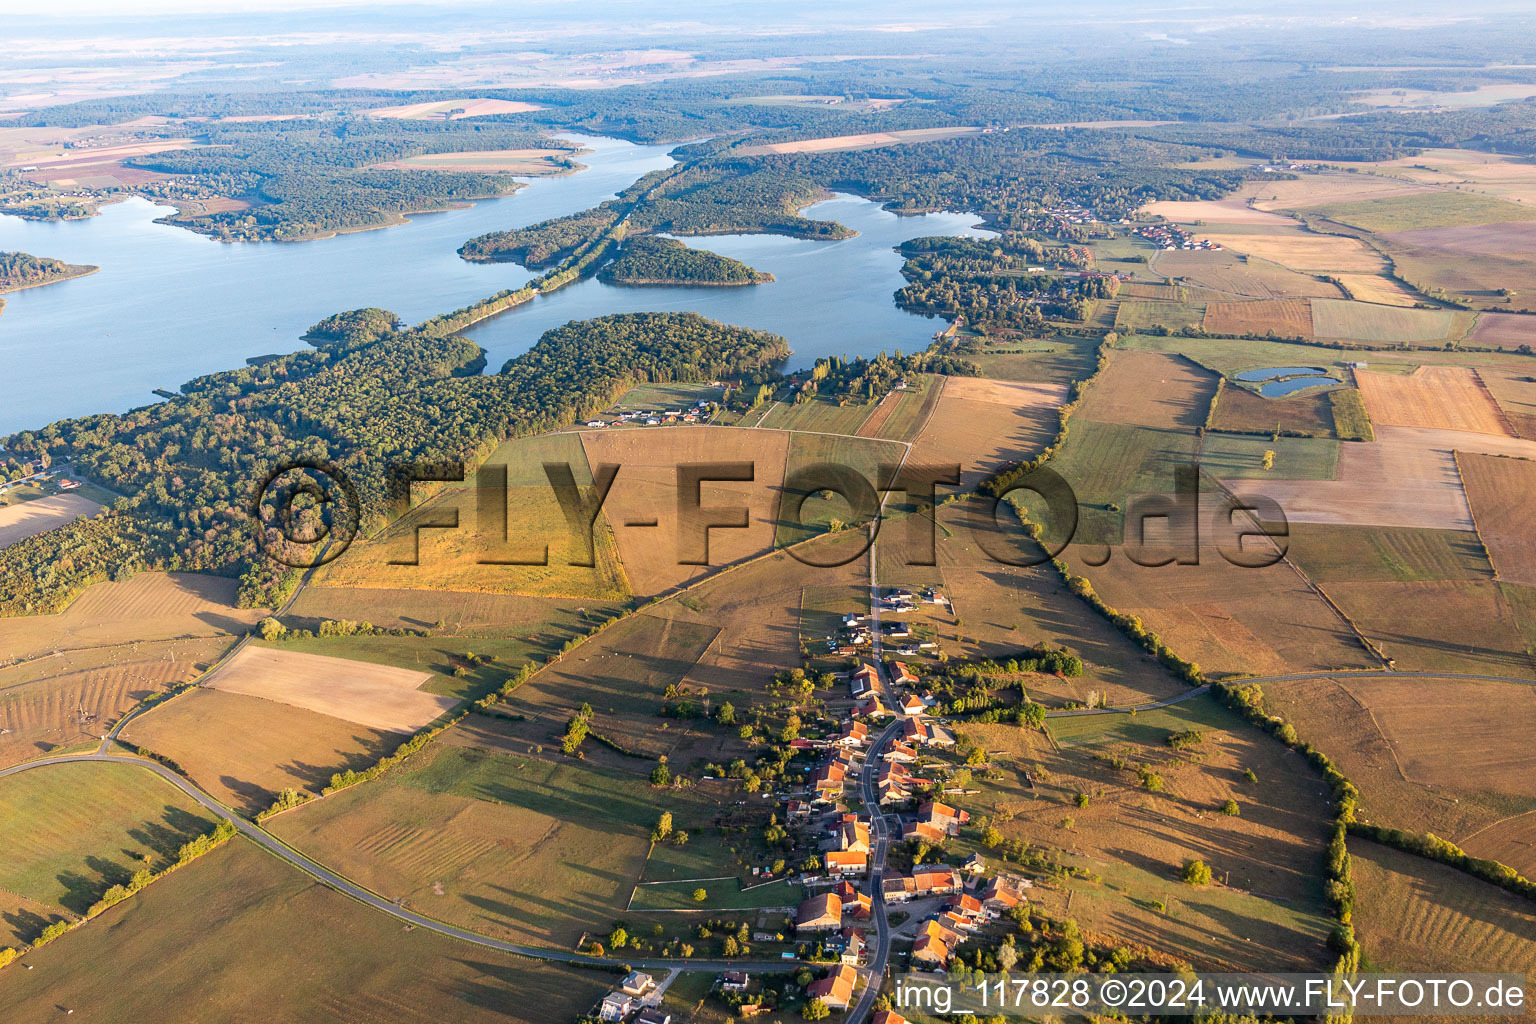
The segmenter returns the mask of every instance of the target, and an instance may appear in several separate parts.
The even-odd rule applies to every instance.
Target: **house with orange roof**
[[[843,881],[838,883],[834,891],[842,901],[844,910],[857,918],[868,918],[871,913],[871,899],[869,894],[861,892],[850,882]]]
[[[813,982],[806,990],[808,999],[821,999],[830,1009],[846,1010],[851,1003],[857,975],[854,969],[847,965],[840,965],[825,978]]]
[[[868,868],[868,851],[852,851],[834,850],[824,853],[824,863],[829,874],[838,876],[857,875],[865,873]]]
[[[933,844],[942,843],[948,835],[926,822],[916,821],[908,823],[903,827],[902,838],[907,840],[916,839]]]
[[[802,902],[797,909],[795,926],[797,932],[826,931],[841,929],[842,902],[835,892],[830,892],[811,897]]]

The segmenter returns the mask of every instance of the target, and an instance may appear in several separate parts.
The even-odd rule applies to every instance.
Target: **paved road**
[[[867,1017],[879,992],[888,963],[892,937],[882,891],[885,862],[892,836],[889,818],[880,812],[875,785],[880,753],[901,731],[901,719],[897,716],[871,743],[860,777],[860,788],[865,805],[871,812],[871,839],[869,885],[871,897],[871,915],[875,925],[875,942],[869,947],[874,951],[868,962],[867,981],[863,992],[847,1016],[847,1024],[861,1024]]]
[[[604,967],[625,965],[638,970],[672,970],[680,965],[678,958],[623,960],[518,944],[495,939],[421,915],[384,898],[325,867],[241,817],[183,777],[161,764],[129,756],[96,753],[59,756],[25,763],[0,770],[0,778],[41,767],[71,762],[101,762],[130,764],[154,772],[211,813],[232,823],[238,832],[268,852],[337,891],[368,906],[414,926],[480,946],[523,957],[555,962]],[[717,972],[740,966],[758,973],[782,973],[799,969],[799,962],[742,962],[714,960],[692,960],[681,962],[690,970]]]

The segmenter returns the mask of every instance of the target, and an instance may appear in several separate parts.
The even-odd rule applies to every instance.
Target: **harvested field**
[[[1536,347],[1536,316],[1498,313],[1484,313],[1479,315],[1475,326],[1467,340],[1470,345],[1505,349],[1515,349],[1523,345]]]
[[[127,644],[142,640],[218,636],[244,633],[268,612],[260,609],[235,608],[236,580],[189,573],[141,572],[122,583],[106,582],[89,587],[61,614],[0,618],[0,657],[19,660],[55,651]]]
[[[947,378],[939,375],[919,375],[922,382],[921,390],[909,389],[887,397],[858,430],[859,436],[910,442],[930,419],[944,389]]]
[[[1449,310],[1410,309],[1343,300],[1329,300],[1312,302],[1313,330],[1319,339],[1346,339],[1371,343],[1404,342],[1431,342],[1445,339],[1453,329],[1453,316]]]
[[[1124,716],[1065,719],[1050,723],[1054,744],[1005,725],[967,727],[1004,771],[1004,779],[955,801],[976,817],[987,815],[1003,832],[1091,873],[1092,878],[1036,884],[1030,902],[1054,917],[1071,916],[1095,942],[1135,944],[1188,962],[1200,969],[1275,969],[1280,965],[1314,969],[1328,958],[1323,944],[1328,927],[1316,865],[1328,831],[1326,802],[1319,794],[1320,781],[1281,747],[1208,698],[1198,698],[1173,709]],[[1210,864],[1220,884],[1196,890],[1177,882],[1184,861],[1196,858]],[[1180,753],[1168,747],[1168,736],[1191,729],[1201,734],[1194,749]],[[1142,765],[1162,776],[1165,791],[1153,794],[1138,784],[1136,769]],[[1059,824],[1080,791],[1093,797],[1088,808],[1073,808],[1070,830]],[[1240,817],[1212,813],[1229,797],[1240,802]],[[1254,771],[1260,784],[1246,783],[1243,770]],[[1129,768],[1111,768],[1108,758],[1120,758]]]
[[[0,507],[0,549],[25,538],[56,528],[83,516],[95,515],[104,506],[76,494],[58,494]]]
[[[818,138],[741,147],[732,151],[735,156],[760,156],[777,154],[827,152],[877,148],[893,145],[935,141],[979,133],[983,129],[976,127],[912,129]]]
[[[589,757],[635,770],[663,755],[690,741],[695,727],[711,733],[713,727],[708,722],[681,720],[665,728],[655,715],[664,700],[666,688],[687,678],[723,631],[719,625],[642,612],[616,624],[532,677],[509,696],[500,708],[523,719],[508,725],[512,735],[532,745],[545,744],[558,751],[560,737],[580,705],[587,702],[594,711],[589,729],[636,755],[630,759],[589,738],[582,748]]]
[[[315,583],[321,586],[441,590],[614,600],[630,596],[607,517],[599,515],[589,537],[571,529],[543,467],[546,462],[566,463],[576,486],[589,495],[594,481],[578,434],[558,433],[513,440],[500,445],[472,480],[447,485],[374,538],[358,540],[345,554],[316,573]],[[455,522],[458,527],[438,528],[426,524]],[[497,475],[505,468],[505,490]],[[593,568],[576,564],[591,558]],[[543,560],[548,564],[518,564]]]
[[[1335,437],[1331,402],[1325,392],[1303,393],[1283,398],[1269,399],[1243,387],[1227,386],[1222,392],[1217,404],[1212,430],[1248,433],[1269,433],[1277,430],[1324,438]]]
[[[1414,194],[1400,195],[1315,207],[1310,211],[1334,221],[1371,232],[1385,234],[1504,224],[1536,219],[1536,211],[1507,201],[1473,193],[1427,189],[1420,189]]]
[[[1430,149],[1416,156],[1384,162],[1378,165],[1391,175],[1423,183],[1453,186],[1522,203],[1536,202],[1536,166],[1526,162],[1520,157],[1456,149]]]
[[[1253,208],[1240,196],[1231,196],[1222,199],[1187,201],[1155,201],[1144,206],[1140,212],[1148,215],[1159,216],[1176,223],[1188,225],[1199,224],[1206,226],[1227,224],[1266,225],[1289,227],[1296,225],[1294,219],[1283,215]]]
[[[1111,353],[1109,364],[1094,382],[1074,416],[1104,422],[1173,430],[1192,429],[1203,424],[1218,377],[1183,357],[1138,350],[1116,350]]]
[[[1517,436],[1529,439],[1536,439],[1536,373],[1520,368],[1484,364],[1477,369],[1479,376],[1490,393],[1499,406]]]
[[[1365,841],[1351,839],[1349,844],[1358,896],[1353,923],[1377,970],[1406,972],[1493,971],[1536,974],[1536,914],[1530,902],[1448,866]],[[1504,1017],[1418,1017],[1427,1024],[1474,1020],[1499,1021]],[[1527,1005],[1536,994],[1527,986]]]
[[[933,629],[938,646],[952,658],[1007,657],[1037,643],[1066,646],[1084,660],[1084,674],[1077,678],[1032,677],[1026,682],[1032,699],[1057,706],[1071,699],[1088,705],[1094,693],[1117,705],[1145,703],[1179,693],[1185,686],[1082,601],[1068,592],[1053,567],[1010,566],[993,556],[1000,554],[1019,562],[1036,553],[1018,525],[991,520],[984,503],[975,499],[944,507],[940,515],[939,565],[934,569],[899,565],[900,543],[893,546],[884,534],[880,540],[881,580],[888,582],[918,582],[918,573],[934,573],[951,606],[928,606],[907,621]]]
[[[1212,302],[1207,304],[1203,327],[1207,333],[1227,335],[1264,334],[1272,333],[1276,336],[1310,338],[1312,330],[1312,317],[1309,300],[1304,298],[1233,302]]]
[[[1536,442],[1469,432],[1378,425],[1375,442],[1341,444],[1336,478],[1328,481],[1291,481],[1272,479],[1246,485],[1247,490],[1265,494],[1280,504],[1291,522],[1373,526],[1397,526],[1470,531],[1474,526],[1455,464],[1453,451],[1536,458]]]
[[[457,706],[459,701],[422,692],[419,687],[430,677],[425,673],[350,660],[248,645],[223,666],[205,685],[213,689],[260,698],[316,712],[376,730],[404,733],[416,733]]]
[[[1496,861],[1514,868],[1527,878],[1536,873],[1536,809],[1501,820],[1462,840],[1458,845],[1472,856]]]
[[[1402,670],[1476,674],[1536,678],[1536,668],[1512,606],[1495,581],[1464,582],[1337,583],[1326,586],[1327,593],[1384,652]]]
[[[482,98],[469,98],[427,102],[401,106],[376,108],[366,112],[374,117],[400,119],[456,120],[465,118],[510,113],[517,113],[542,109],[539,105],[525,102]]]
[[[769,550],[774,542],[780,485],[783,481],[790,434],[779,431],[702,427],[582,433],[580,437],[591,464],[617,464],[623,467],[615,479],[604,508],[614,534],[624,570],[636,595],[647,596],[699,579],[718,566]],[[678,512],[678,467],[686,463],[749,462],[753,468],[752,481],[718,481],[701,484],[702,507],[747,508],[747,528],[709,530],[708,552],[709,566],[679,564],[684,558],[698,558],[697,530],[683,537]]]
[[[835,478],[829,479],[813,467],[833,466],[852,471],[862,478],[872,489],[893,478],[904,453],[902,446],[881,440],[798,432],[790,434],[784,474],[786,485],[777,492],[782,499],[778,515],[777,546],[787,546],[817,537],[835,528],[834,520],[846,525],[874,518],[880,495],[866,492],[863,507],[857,509],[834,488],[827,497],[820,492],[838,482]],[[795,509],[795,503],[802,498],[803,502]],[[856,491],[856,485],[844,485]]]
[[[282,789],[293,787],[319,793],[334,773],[350,768],[360,771],[394,749],[403,738],[397,733],[372,730],[322,714],[255,697],[206,688],[176,698],[131,722],[121,735],[125,741],[173,759],[195,781],[215,797],[249,814],[267,808]]]
[[[1117,329],[1125,331],[1139,331],[1162,327],[1172,331],[1200,325],[1205,315],[1204,304],[1191,302],[1167,302],[1150,300],[1128,299],[1118,303],[1114,324]]]
[[[1461,226],[1430,227],[1419,229],[1394,231],[1383,235],[1384,240],[1394,247],[1425,249],[1466,256],[1506,256],[1518,259],[1529,259],[1529,254],[1536,249],[1536,210],[1528,210],[1529,218],[1499,223],[1479,223]]]
[[[874,416],[878,408],[876,402],[854,401],[840,404],[837,400],[822,396],[814,396],[807,400],[796,403],[774,403],[768,412],[755,426],[780,430],[834,433],[853,435],[862,434],[861,426]]]
[[[230,637],[161,641],[61,653],[0,670],[0,767],[82,743],[97,741],[118,719],[141,701],[197,677],[227,651],[233,642]]]
[[[528,596],[447,591],[399,590],[374,588],[305,587],[284,618],[292,628],[315,630],[323,619],[366,621],[382,628],[419,630],[432,629],[441,621],[445,633],[465,637],[522,635],[529,629],[547,626],[553,619],[565,625],[567,617],[579,615],[582,610],[606,615],[614,605],[604,602],[547,599]]]
[[[1260,210],[1279,210],[1308,209],[1315,206],[1432,193],[1422,185],[1391,177],[1358,173],[1325,173],[1305,174],[1292,180],[1254,182],[1245,188],[1245,194],[1251,195],[1254,207]]]
[[[1454,366],[1421,366],[1410,375],[1357,371],[1355,376],[1371,420],[1380,425],[1463,431],[1508,437],[1512,435],[1508,422],[1473,369]]]
[[[1239,492],[1253,490],[1253,480],[1331,480],[1336,472],[1341,444],[1329,438],[1307,438],[1252,436],[1211,432],[1205,436],[1200,452],[1200,465],[1206,475],[1220,480],[1235,481]],[[1265,452],[1274,452],[1273,466],[1268,469],[1263,468]]]
[[[1482,773],[1442,784],[1447,768],[1428,778],[1411,777],[1405,765],[1449,750],[1447,767],[1471,748],[1482,750],[1502,739],[1508,752],[1519,746],[1514,730],[1524,724],[1524,711],[1511,717],[1508,733],[1499,723],[1499,710],[1528,699],[1528,684],[1382,676],[1342,675],[1331,678],[1262,683],[1267,709],[1291,722],[1300,737],[1325,752],[1362,791],[1361,817],[1376,823],[1417,832],[1427,830],[1457,842],[1534,806],[1531,799],[1509,785],[1515,777],[1505,772],[1502,791]],[[1445,716],[1446,702],[1457,702],[1457,711],[1442,720],[1438,737],[1422,724],[1432,713]],[[1429,745],[1399,749],[1393,744],[1414,739]],[[1376,702],[1385,695],[1382,713],[1376,714]]]
[[[240,838],[111,909],[94,923],[28,955],[29,971],[18,966],[0,976],[0,997],[19,1021],[61,1016],[58,1006],[89,1007],[94,1019],[115,1022],[148,1021],[182,1024],[245,1019],[258,1004],[263,1019],[291,1024],[533,1024],[576,1019],[600,999],[610,980],[600,973],[548,965],[466,945],[423,929],[411,929],[314,881]]]
[[[1471,531],[1324,525],[1295,522],[1289,524],[1289,557],[1301,567],[1315,583],[1326,586],[1338,582],[1396,582],[1492,580],[1493,572],[1481,540]]]
[[[134,765],[78,762],[36,768],[9,779],[0,791],[0,842],[7,854],[0,868],[0,889],[48,907],[47,919],[35,914],[7,918],[0,930],[0,942],[32,941],[49,921],[64,916],[81,916],[111,886],[124,881],[142,866],[158,871],[173,861],[179,845],[212,828],[213,820],[192,800],[150,772]]]
[[[914,443],[909,461],[914,465],[962,465],[962,489],[972,488],[983,478],[1004,465],[1034,456],[1052,441],[1058,427],[1058,408],[1068,400],[1068,390],[1064,385],[1008,382],[981,378],[947,377],[936,407]]]
[[[1206,675],[1267,674],[1347,668],[1380,668],[1329,604],[1283,562],[1263,568],[1245,568],[1229,564],[1213,547],[1215,540],[1208,540],[1199,565],[1140,566],[1131,562],[1123,548],[1110,548],[1108,563],[1100,567],[1087,566],[1080,561],[1094,552],[1075,547],[1066,553],[1073,572],[1087,577],[1101,597],[1114,609],[1136,615],[1172,649],[1200,664]],[[1106,552],[1100,547],[1095,560]],[[1252,540],[1245,547],[1257,549]]]
[[[567,161],[574,159],[570,150],[532,148],[528,149],[494,150],[427,154],[371,165],[373,170],[420,170],[501,173],[530,176],[558,173],[568,170]]]
[[[1536,462],[1469,454],[1457,457],[1461,474],[1477,529],[1500,579],[1515,583],[1536,584],[1536,525],[1530,506],[1531,497],[1536,494]]]
[[[1187,290],[1177,285],[1129,281],[1122,284],[1115,294],[1122,298],[1127,298],[1169,301],[1181,301],[1187,297]]]
[[[1176,467],[1196,462],[1196,438],[1192,428],[1160,429],[1091,420],[1079,413],[1072,418],[1069,441],[1050,465],[1075,491],[1080,502],[1077,544],[1119,544],[1123,535],[1123,509],[1131,496],[1172,493]],[[1106,404],[1104,416],[1113,415],[1113,407]],[[1155,395],[1151,388],[1143,394]],[[1191,406],[1199,399],[1190,397]]]
[[[651,829],[663,809],[672,809],[676,826],[697,833],[707,826],[715,802],[700,789],[655,792],[644,777],[564,759],[558,763],[436,743],[373,783],[356,787],[273,820],[273,830],[286,841],[390,899],[406,899],[420,912],[500,938],[568,949],[585,933],[605,934],[622,912],[645,863]]]
[[[1348,293],[1347,297],[1355,301],[1402,307],[1412,307],[1421,299],[1415,292],[1394,278],[1381,275],[1341,274],[1336,276],[1339,282]]]
[[[1385,272],[1388,268],[1384,259],[1358,239],[1350,237],[1313,234],[1298,230],[1282,232],[1242,234],[1200,233],[1201,237],[1254,258],[1271,261],[1301,274],[1351,273],[1374,274]]]
[[[1151,265],[1153,270],[1183,284],[1216,292],[1235,298],[1269,298],[1302,297],[1338,298],[1343,294],[1336,285],[1265,260],[1245,257],[1233,251],[1178,250],[1156,252]]]

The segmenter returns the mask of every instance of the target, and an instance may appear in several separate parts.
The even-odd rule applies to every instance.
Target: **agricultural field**
[[[526,636],[532,646],[551,641],[557,646],[586,625],[586,613],[605,615],[620,605],[616,602],[545,599],[521,595],[369,588],[305,587],[282,620],[292,629],[315,630],[324,619],[368,622],[380,628],[439,632],[456,638]]]
[[[1474,193],[1422,189],[1414,193],[1307,207],[1309,212],[1346,225],[1373,233],[1389,233],[1536,220],[1536,210],[1510,202]]]
[[[935,141],[979,133],[983,129],[975,127],[952,127],[897,130],[892,131],[806,139],[786,142],[744,146],[732,151],[735,156],[757,156],[800,153],[819,153],[876,148],[887,146]]]
[[[0,998],[20,1020],[60,1015],[59,1007],[89,1007],[95,1019],[113,1022],[153,1020],[176,1024],[238,1019],[258,1004],[267,1020],[313,1024],[430,1024],[449,1019],[470,1024],[543,1024],[552,1019],[573,1020],[594,1005],[611,983],[611,975],[538,963],[471,946],[425,930],[409,928],[314,881],[238,838],[106,912],[99,920],[27,955],[33,971],[16,967],[0,973]]]
[[[1312,334],[1312,317],[1309,299],[1301,298],[1263,300],[1208,302],[1202,327],[1207,333],[1220,335],[1271,334],[1280,337],[1310,338]]]
[[[1531,530],[1530,499],[1536,492],[1536,461],[1475,455],[1458,456],[1458,464],[1478,533],[1501,580],[1525,584],[1536,584],[1536,537]]]
[[[857,437],[795,432],[790,434],[784,470],[783,486],[777,490],[779,501],[775,546],[785,547],[813,539],[872,519],[884,495],[879,489],[894,479],[907,449],[898,443]],[[847,487],[856,499],[862,494],[857,506],[841,493],[840,487]],[[863,486],[845,475],[850,471],[863,480]]]
[[[1482,362],[1477,373],[1518,437],[1536,440],[1536,376],[1527,368]]]
[[[1467,338],[1468,345],[1504,349],[1516,349],[1523,345],[1536,347],[1536,317],[1528,315],[1490,312],[1479,314],[1475,326]]]
[[[372,116],[382,118],[436,120],[456,120],[464,118],[531,111],[541,109],[538,105],[526,102],[481,98],[469,98],[427,102],[400,106],[375,108],[366,112]]]
[[[1465,367],[1443,366],[1422,366],[1409,375],[1358,371],[1355,378],[1373,423],[1391,426],[1472,432],[1507,437],[1512,435],[1508,422],[1475,371]]]
[[[1338,583],[1327,586],[1327,593],[1384,652],[1399,670],[1461,672],[1531,679],[1536,677],[1536,667],[1514,610],[1497,583],[1490,581],[1426,582]]]
[[[1287,432],[1321,438],[1336,437],[1332,405],[1327,394],[1321,391],[1309,391],[1282,398],[1267,398],[1245,388],[1229,385],[1223,389],[1217,403],[1212,430],[1242,433],[1258,433]],[[1215,439],[1207,437],[1207,446]]]
[[[1124,332],[1146,331],[1155,328],[1165,328],[1170,331],[1178,331],[1186,327],[1193,327],[1201,324],[1206,314],[1205,306],[1201,303],[1127,299],[1118,304],[1114,325],[1117,330]]]
[[[522,176],[539,176],[569,172],[572,155],[568,150],[530,148],[532,149],[480,150],[464,152],[425,154],[373,165],[371,169],[384,170],[412,170],[498,173]]]
[[[910,442],[931,417],[944,389],[947,378],[939,375],[917,374],[907,389],[887,396],[858,430],[859,436]]]
[[[1140,212],[1150,216],[1160,216],[1175,223],[1202,226],[1231,224],[1277,226],[1285,227],[1294,225],[1295,221],[1286,216],[1254,208],[1240,194],[1215,200],[1177,201],[1155,201],[1144,206]]]
[[[1074,430],[1078,417],[1099,422],[1169,430],[1190,429],[1203,424],[1218,378],[1198,365],[1180,356],[1130,349],[1118,349],[1112,352],[1108,366],[1094,382],[1074,416]]]
[[[862,434],[861,426],[874,416],[880,403],[860,401],[842,402],[826,396],[816,395],[794,403],[777,402],[756,426],[781,430],[805,431],[852,435]]]
[[[25,538],[50,530],[83,516],[91,516],[102,510],[101,505],[78,494],[59,494],[11,504],[0,505],[0,549]]]
[[[1429,831],[1458,844],[1517,834],[1536,805],[1529,745],[1520,740],[1536,716],[1536,696],[1528,683],[1444,678],[1402,678],[1341,674],[1333,678],[1262,683],[1266,709],[1292,723],[1300,737],[1328,755],[1361,791],[1361,820],[1415,832]],[[1518,859],[1527,871],[1536,867],[1536,857],[1530,851]]]
[[[1349,844],[1358,899],[1353,922],[1373,970],[1408,972],[1476,971],[1530,974],[1536,967],[1536,915],[1528,901],[1450,867],[1366,841],[1353,840]],[[1470,1018],[1425,1017],[1421,1020],[1445,1022]],[[1527,1004],[1534,994],[1527,988]]]
[[[1286,230],[1239,233],[1200,232],[1198,236],[1256,259],[1269,261],[1302,275],[1314,275],[1344,273],[1373,275],[1387,272],[1388,265],[1382,256],[1358,239],[1344,236],[1314,234],[1301,230]]]
[[[777,528],[778,487],[783,480],[791,435],[782,431],[697,427],[666,429],[590,432],[579,435],[590,463],[621,465],[604,506],[625,574],[636,595],[649,596],[695,581],[721,565],[764,552],[772,548]],[[684,560],[703,560],[698,540],[702,528],[691,529],[685,539],[678,511],[678,467],[688,463],[750,463],[753,476],[750,481],[709,481],[700,486],[702,508],[746,508],[747,528],[709,530],[708,565],[683,564]],[[732,513],[717,513],[726,520]]]
[[[429,674],[383,665],[249,644],[237,653],[205,684],[209,689],[255,697],[316,712],[374,730],[410,734],[424,729],[459,705],[457,700],[422,692],[421,687],[429,678]]]
[[[1032,384],[956,376],[947,380],[934,412],[915,442],[909,460],[913,466],[959,465],[962,469],[960,489],[971,490],[984,478],[1004,466],[1035,456],[1053,440],[1059,425],[1057,411],[1068,399],[1068,388],[1058,384]]]
[[[175,698],[132,721],[120,736],[124,741],[175,761],[191,779],[218,799],[248,814],[266,809],[282,789],[293,788],[319,793],[334,773],[348,769],[361,770],[392,751],[404,738],[400,733],[371,729],[320,713],[242,694],[202,688]]]
[[[1071,421],[1069,442],[1050,465],[1072,487],[1080,502],[1077,542],[1083,544],[1118,544],[1123,535],[1124,509],[1131,495],[1171,494],[1174,484],[1174,466],[1195,462],[1197,442],[1192,431],[1150,428],[1089,420],[1080,411]]]
[[[1005,526],[991,520],[980,501],[968,501],[944,508],[938,565],[933,580],[916,578],[924,569],[889,565],[885,540],[880,541],[881,580],[912,583],[931,582],[941,585],[951,607],[927,606],[909,621],[933,629],[940,649],[951,657],[1008,657],[1039,643],[1065,646],[1084,660],[1084,675],[1074,678],[1037,677],[1027,681],[1030,698],[1052,706],[1072,701],[1091,705],[1095,696],[1115,705],[1141,704],[1172,696],[1185,688],[1147,654],[1127,639],[1097,612],[1068,592],[1052,566],[1013,566],[993,559],[998,553],[1020,562],[1037,551]]]
[[[1334,274],[1340,286],[1347,292],[1347,298],[1360,302],[1402,307],[1413,307],[1422,301],[1421,297],[1406,285],[1392,277],[1381,274]]]
[[[558,432],[505,442],[491,455],[474,479],[415,492],[426,499],[375,537],[358,539],[342,556],[315,574],[314,585],[327,587],[437,590],[612,600],[627,598],[630,592],[606,516],[599,515],[589,536],[571,529],[543,467],[547,461],[567,464],[577,487],[589,494],[594,482],[579,435]],[[592,568],[579,564],[591,559]]]
[[[1091,876],[1035,888],[1030,900],[1049,914],[1077,919],[1084,932],[1109,944],[1132,943],[1205,969],[1275,968],[1279,963],[1313,970],[1327,959],[1323,941],[1329,928],[1316,867],[1328,830],[1328,808],[1319,778],[1297,767],[1288,751],[1206,697],[1170,709],[1129,716],[1102,716],[1051,720],[1051,741],[1011,725],[971,725],[966,730],[1004,771],[1004,779],[958,801],[978,821],[982,819]],[[1196,857],[1211,866],[1219,884],[1197,890],[1178,881],[1183,863]],[[1137,781],[1141,768],[1158,776],[1163,788],[1155,793]],[[1222,815],[1217,810],[1228,797],[1239,802],[1239,816]],[[1175,734],[1193,734],[1184,750],[1169,745]],[[1078,807],[1077,793],[1088,794],[1088,807]],[[1246,781],[1243,771],[1252,771],[1259,782]]]
[[[86,743],[96,744],[118,719],[142,701],[197,678],[227,652],[234,642],[228,637],[158,641],[63,652],[0,669],[0,767]]]
[[[1461,333],[1462,325],[1450,310],[1409,309],[1363,302],[1336,300],[1320,300],[1312,303],[1313,332],[1320,339],[1344,339],[1367,344],[1436,342]]]
[[[559,761],[446,745],[432,745],[386,776],[271,820],[273,830],[286,841],[390,899],[406,899],[417,911],[500,938],[571,949],[585,933],[606,934],[624,909],[645,862],[651,830],[663,810],[673,811],[675,827],[699,834],[708,826],[715,802],[700,790],[653,790],[644,777],[548,754]]]
[[[1067,337],[1040,339],[1017,338],[1005,335],[966,357],[979,366],[987,379],[1068,386],[1092,373],[1096,364],[1098,339]]]
[[[1289,524],[1288,555],[1315,582],[1323,586],[1338,582],[1407,582],[1488,580],[1494,573],[1479,536],[1473,531],[1328,525],[1293,522]]]
[[[1344,294],[1337,286],[1313,274],[1299,272],[1273,261],[1228,250],[1176,250],[1156,252],[1151,264],[1154,272],[1182,285],[1205,290],[1226,299],[1262,299],[1299,297],[1340,298]]]
[[[648,771],[655,759],[691,745],[702,735],[711,737],[717,727],[705,720],[670,720],[657,717],[668,686],[683,682],[722,632],[719,625],[646,612],[626,618],[530,678],[499,706],[511,718],[504,726],[509,737],[530,746],[546,745],[557,751],[568,722],[584,702],[592,708],[591,733],[609,742],[589,738],[583,746],[589,757],[619,766]]]
[[[39,767],[12,777],[0,791],[0,841],[8,853],[0,868],[0,889],[26,902],[29,911],[5,915],[0,931],[0,946],[34,941],[44,926],[56,920],[79,918],[110,886],[124,882],[141,867],[157,872],[173,861],[178,847],[212,828],[214,823],[194,802],[148,770],[129,764],[76,762]]]
[[[1205,436],[1200,455],[1200,467],[1209,475],[1223,481],[1243,481],[1231,485],[1240,493],[1253,489],[1250,480],[1331,480],[1336,472],[1341,448],[1340,442],[1327,438],[1282,437],[1278,438],[1210,433]],[[1265,452],[1273,452],[1273,466],[1268,469],[1263,468]],[[1229,388],[1224,393],[1222,402],[1237,389]]]
[[[6,660],[19,660],[56,651],[130,644],[138,641],[240,634],[245,632],[267,612],[259,609],[239,609],[235,607],[236,580],[195,574],[143,572],[122,583],[105,582],[89,587],[61,614],[0,618],[0,649]]]
[[[1455,452],[1536,457],[1536,442],[1463,431],[1378,425],[1374,442],[1341,444],[1335,479],[1318,481],[1265,480],[1261,486],[1249,488],[1278,501],[1290,522],[1366,526],[1411,527],[1471,531],[1473,522],[1455,462]]]
[[[1073,572],[1088,577],[1097,593],[1114,609],[1137,616],[1169,646],[1213,676],[1381,667],[1324,599],[1283,562],[1257,569],[1230,565],[1208,542],[1199,565],[1140,566],[1131,562],[1123,548],[1108,548],[1109,561],[1099,568],[1085,564],[1084,557],[1103,558],[1107,550],[1070,549],[1067,558]],[[1253,540],[1244,549],[1258,550]]]

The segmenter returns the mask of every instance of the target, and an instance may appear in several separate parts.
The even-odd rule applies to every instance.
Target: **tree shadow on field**
[[[34,941],[48,925],[65,919],[60,915],[45,916],[29,910],[1,913],[0,918],[10,927],[18,938],[26,942]]]
[[[220,784],[238,799],[241,810],[251,812],[262,810],[271,804],[276,794],[264,787],[252,782],[247,782],[228,775],[222,775],[219,780]]]
[[[241,635],[250,631],[251,626],[247,623],[235,618],[207,611],[197,613],[193,616],[219,632],[237,635]]]

